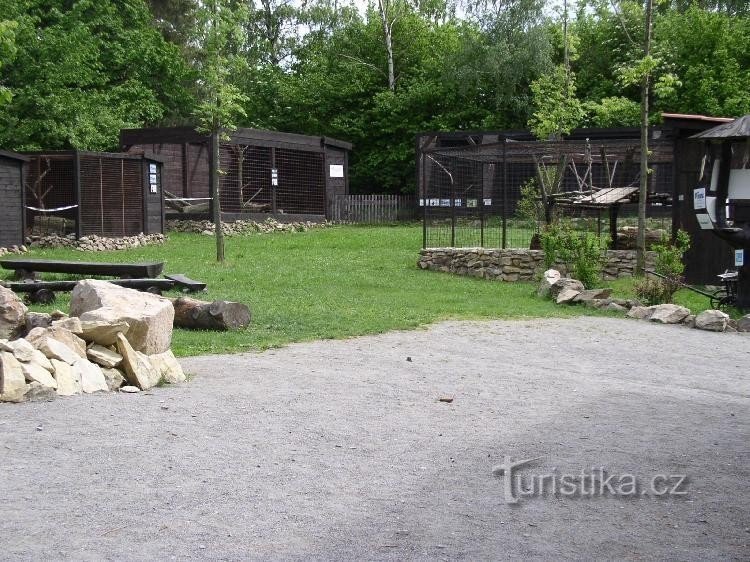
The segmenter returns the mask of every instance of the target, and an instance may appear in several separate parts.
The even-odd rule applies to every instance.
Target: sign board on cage
[[[486,206],[491,206],[492,204],[492,199],[490,198],[487,198],[483,199],[483,205]]]
[[[470,208],[476,208],[478,203],[477,199],[467,199],[467,207]]]
[[[699,210],[706,209],[706,188],[699,188],[694,190],[694,210]]]
[[[329,174],[331,178],[344,178],[344,165],[331,164],[329,167]]]
[[[702,230],[713,230],[713,224],[710,219],[709,215],[704,213],[696,214],[696,218]]]
[[[157,165],[153,163],[149,164],[149,174],[153,174],[151,175],[157,174]]]
[[[278,186],[278,171],[276,168],[272,168],[271,171],[271,182],[272,186]]]
[[[742,249],[736,249],[735,252],[735,267],[743,267],[744,265],[744,250]]]

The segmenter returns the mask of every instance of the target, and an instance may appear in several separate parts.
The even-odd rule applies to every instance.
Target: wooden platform
[[[94,275],[139,278],[154,278],[161,275],[165,262],[121,263],[91,262],[83,262],[37,259],[22,259],[14,258],[0,260],[0,266],[5,269],[30,272],[38,272],[61,273],[80,275]]]

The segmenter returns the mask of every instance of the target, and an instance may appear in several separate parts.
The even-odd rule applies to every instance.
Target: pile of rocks
[[[76,239],[75,234],[63,235],[30,236],[25,240],[28,246],[40,248],[70,248],[87,252],[124,250],[146,246],[163,244],[166,240],[165,236],[159,233],[153,234],[141,234],[131,236],[114,238],[89,235]]]
[[[538,296],[552,298],[558,304],[581,304],[594,308],[628,313],[626,317],[666,324],[681,324],[698,329],[717,332],[750,332],[750,313],[737,321],[733,320],[725,313],[719,310],[707,310],[693,316],[688,308],[673,304],[665,304],[645,306],[635,299],[625,299],[611,298],[611,289],[607,288],[587,290],[580,281],[562,276],[559,271],[552,269],[545,272],[538,291]]]
[[[637,246],[637,235],[638,229],[634,226],[624,226],[618,229],[618,237],[617,242],[618,248],[623,249],[635,250]],[[664,237],[668,235],[667,231],[663,229],[653,229],[647,228],[645,233],[646,241],[646,248],[650,249],[653,245],[661,243]]]
[[[280,222],[273,218],[269,218],[262,222],[243,220],[222,223],[222,230],[225,236],[256,234],[264,234],[278,232],[304,232],[312,229],[329,227],[334,224],[328,221],[320,222],[305,221],[301,222]],[[166,222],[168,231],[192,233],[197,233],[205,235],[215,235],[214,224],[207,220],[198,221],[194,220],[171,220]]]
[[[10,254],[22,254],[28,251],[26,245],[17,246],[19,245],[14,245],[9,247],[0,247],[0,257]]]
[[[104,281],[86,280],[79,282],[72,293],[70,316],[58,311],[52,314],[30,312],[12,291],[0,286],[0,402],[21,402],[31,400],[49,400],[56,397],[107,391],[138,392],[162,383],[177,383],[185,381],[185,374],[170,349],[174,311],[171,301],[158,296],[119,287]]]

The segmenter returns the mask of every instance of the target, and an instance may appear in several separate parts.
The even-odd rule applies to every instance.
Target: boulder
[[[695,328],[696,318],[696,316],[692,314],[691,313],[682,320],[682,324],[689,328]]]
[[[726,330],[729,318],[727,314],[719,310],[706,310],[697,315],[695,319],[695,328],[703,330],[718,332],[723,332]]]
[[[684,307],[672,304],[662,304],[649,307],[652,311],[648,320],[665,324],[676,324],[682,322],[682,320],[690,314],[690,310]]]
[[[82,332],[83,332],[80,319],[76,317],[67,317],[59,319],[52,321],[52,326],[56,328],[68,330],[78,336],[81,336]]]
[[[57,383],[57,394],[61,396],[68,396],[80,394],[82,391],[79,371],[74,367],[66,362],[55,359],[50,359],[55,370],[53,375]]]
[[[81,328],[81,335],[84,340],[104,346],[115,345],[118,333],[127,334],[130,327],[128,323],[124,321],[94,320],[79,321]]]
[[[140,389],[137,387],[129,385],[125,385],[120,388],[120,392],[127,393],[127,394],[140,392]]]
[[[185,381],[186,377],[182,368],[171,350],[164,353],[149,356],[149,359],[154,368],[160,373],[160,379],[169,384],[177,384]]]
[[[80,356],[68,346],[60,341],[51,337],[39,338],[36,348],[45,355],[48,359],[53,360],[53,359],[64,362],[70,365],[74,364]]]
[[[549,293],[552,298],[556,299],[560,292],[566,289],[574,290],[580,293],[581,291],[585,290],[584,285],[579,281],[574,279],[568,278],[560,278],[554,283],[550,287]]]
[[[51,373],[53,369],[52,365],[47,357],[33,346],[30,342],[25,339],[18,339],[7,343],[7,347],[11,348],[12,352],[21,363],[36,363]]]
[[[610,302],[610,303],[606,305],[603,309],[609,311],[622,312],[626,312],[629,310],[624,306],[615,302]]]
[[[544,272],[537,294],[540,297],[545,298],[549,296],[551,286],[555,284],[561,277],[560,272],[554,269],[550,269]]]
[[[8,339],[17,336],[24,331],[27,311],[28,312],[27,308],[14,292],[4,287],[0,286],[0,338],[4,338]]]
[[[72,332],[58,325],[54,325],[48,328],[35,328],[28,333],[25,339],[29,341],[36,349],[41,349],[46,339],[53,339],[64,344],[77,355],[86,358],[86,343]]]
[[[122,334],[118,334],[117,339],[117,347],[118,351],[123,358],[122,364],[126,379],[132,385],[144,390],[155,386],[160,380],[160,372],[155,369],[146,355],[138,352],[131,346],[128,339]]]
[[[26,388],[24,399],[28,401],[49,401],[54,400],[57,396],[55,389],[37,382],[31,382]]]
[[[117,369],[113,368],[107,368],[105,367],[101,369],[108,387],[109,391],[114,391],[118,390],[122,386],[125,381],[125,379],[122,372]]]
[[[27,332],[35,328],[40,327],[49,327],[52,323],[52,318],[50,314],[44,313],[33,312],[29,311],[26,315],[25,324]]]
[[[71,316],[78,316],[82,322],[91,321],[105,321],[111,324],[124,322],[128,324],[127,338],[134,350],[149,354],[164,353],[170,346],[174,319],[174,307],[168,299],[155,295],[120,287],[104,281],[85,280],[76,284],[71,297]]]
[[[651,307],[639,306],[634,306],[628,311],[627,317],[642,320],[648,320],[650,317],[653,311]]]
[[[26,381],[21,364],[11,352],[4,351],[0,353],[0,402],[20,402],[24,400],[24,395],[26,391]]]
[[[594,300],[606,299],[610,297],[612,290],[611,288],[603,288],[601,289],[591,289],[580,291],[578,295],[573,299],[573,302],[580,302],[585,303]]]
[[[580,291],[570,288],[565,288],[559,292],[556,297],[555,300],[557,304],[572,303],[576,297],[580,294]]]
[[[736,328],[738,332],[750,332],[750,314],[743,316],[737,320],[737,328]]]
[[[98,344],[93,344],[88,348],[87,353],[89,360],[103,367],[110,368],[115,368],[122,363],[122,356],[119,354],[105,347]]]
[[[73,367],[77,372],[80,379],[81,388],[84,393],[92,393],[100,391],[108,392],[109,389],[104,376],[99,366],[81,358],[77,360]]]
[[[51,374],[49,369],[48,370],[38,363],[33,361],[31,362],[21,362],[21,367],[26,381],[31,382],[36,382],[45,386],[55,389],[57,388],[57,383]]]
[[[53,321],[55,321],[67,318],[70,316],[68,314],[62,311],[58,310],[54,310],[54,311],[50,313],[50,315]]]

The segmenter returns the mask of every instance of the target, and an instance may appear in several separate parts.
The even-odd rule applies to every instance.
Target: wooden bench
[[[0,259],[0,266],[5,269],[13,270],[23,273],[45,272],[54,273],[61,273],[77,275],[94,275],[139,278],[155,278],[161,274],[164,266],[164,262],[120,263],[92,262],[81,262],[54,260],[36,259],[31,258],[25,259]]]

